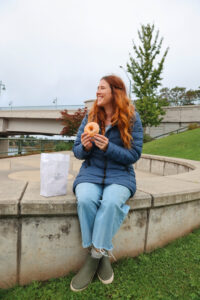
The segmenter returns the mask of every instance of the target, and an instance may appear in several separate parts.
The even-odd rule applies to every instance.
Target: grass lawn
[[[183,158],[195,160],[200,160],[200,128],[192,130],[190,130],[177,134],[175,134],[159,139],[149,142],[144,144],[143,151],[143,153],[167,156]]]
[[[7,290],[0,290],[0,300],[54,300],[83,299],[96,300],[111,299],[154,300],[200,300],[200,228],[190,234],[171,243],[165,247],[156,250],[150,253],[142,254],[135,258],[125,258],[113,263],[113,267],[115,275],[115,279],[113,283],[109,285],[104,285],[95,277],[93,283],[84,291],[77,293],[70,291],[69,285],[74,274],[70,273],[68,276],[57,279],[53,279],[46,282],[34,282],[28,286],[22,287],[18,286]],[[154,154],[200,160],[200,129],[196,129],[150,142],[145,144],[143,153]]]
[[[72,292],[69,287],[73,275],[72,273],[65,277],[57,279],[53,279],[46,282],[35,282],[25,287],[17,287],[7,290],[0,290],[0,299],[5,300],[45,300],[92,299],[111,299],[156,300],[172,300],[176,299],[183,300],[200,300],[200,229],[186,236],[175,241],[163,248],[158,249],[148,254],[142,254],[135,258],[128,258],[122,259],[117,262],[113,263],[113,267],[115,275],[115,279],[113,283],[109,285],[103,285],[96,277],[86,290],[76,293]]]

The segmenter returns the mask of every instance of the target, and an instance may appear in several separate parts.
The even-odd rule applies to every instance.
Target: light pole
[[[12,112],[12,106],[13,102],[11,101],[10,100],[9,105]]]
[[[57,110],[57,97],[53,100],[53,105],[54,103]]]
[[[2,81],[0,81],[0,96],[1,94],[1,90],[6,90],[5,84],[2,83]]]
[[[119,68],[120,66],[121,70],[122,68],[127,77],[129,81],[129,97],[131,100],[131,90],[132,92],[131,85],[131,80],[128,75],[127,72],[123,67],[123,66],[120,65]]]

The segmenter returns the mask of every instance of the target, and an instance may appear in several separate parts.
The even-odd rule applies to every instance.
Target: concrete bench
[[[76,271],[84,261],[87,251],[82,248],[80,230],[77,214],[75,197],[72,192],[72,185],[74,178],[80,166],[80,162],[74,159],[71,152],[64,152],[70,154],[71,158],[70,172],[67,191],[67,195],[63,196],[47,198],[40,196],[39,167],[40,155],[34,156],[5,159],[0,159],[0,284],[0,288],[8,288],[18,283],[22,285],[29,283],[33,280],[44,280],[65,275],[71,271]],[[128,216],[113,240],[114,248],[113,253],[116,259],[126,256],[136,256],[143,252],[149,252],[156,248],[161,247],[173,240],[190,232],[200,226],[200,162],[159,156],[143,155],[136,165],[137,192],[128,202],[130,209]],[[148,171],[151,176],[146,175]]]

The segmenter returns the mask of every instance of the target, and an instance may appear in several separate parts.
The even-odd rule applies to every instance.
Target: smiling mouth
[[[97,104],[99,104],[100,105],[103,101],[103,97],[97,97]]]

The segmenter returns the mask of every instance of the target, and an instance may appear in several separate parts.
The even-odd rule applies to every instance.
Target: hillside
[[[143,153],[148,154],[160,155],[172,157],[176,157],[194,160],[200,160],[200,128],[196,128],[198,129],[190,130],[177,134],[175,134],[155,140],[144,144],[143,149]]]

